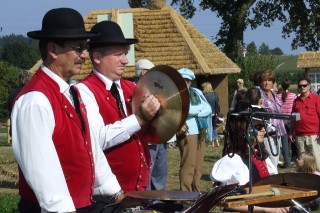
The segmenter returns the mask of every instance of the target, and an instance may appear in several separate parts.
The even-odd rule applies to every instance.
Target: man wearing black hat
[[[129,50],[129,45],[139,42],[137,39],[126,39],[120,27],[117,23],[110,21],[102,21],[93,26],[91,30],[92,33],[100,33],[100,36],[95,37],[90,40],[89,45],[90,58],[93,64],[93,72],[83,80],[77,86],[87,107],[88,117],[90,125],[94,131],[98,131],[105,136],[105,140],[100,140],[100,145],[105,151],[106,157],[124,192],[137,191],[146,189],[148,185],[148,181],[151,165],[148,144],[141,136],[138,131],[154,117],[160,107],[159,100],[151,94],[147,96],[139,109],[133,112],[131,102],[135,86],[133,82],[121,79],[128,60],[126,56]],[[108,125],[109,129],[104,128],[104,125]]]
[[[97,34],[86,32],[82,16],[75,10],[68,8],[59,8],[48,11],[42,20],[42,30],[28,32],[29,37],[40,40],[39,47],[43,63],[39,69],[18,95],[12,113],[12,144],[14,153],[19,166],[19,191],[21,198],[19,205],[19,212],[95,212],[95,206],[92,201],[92,194],[109,196],[110,201],[120,200],[122,198],[120,185],[111,170],[98,144],[95,144],[94,137],[90,133],[86,114],[86,110],[76,89],[68,84],[72,76],[79,73],[84,60],[88,57],[87,44],[87,38],[93,38]]]

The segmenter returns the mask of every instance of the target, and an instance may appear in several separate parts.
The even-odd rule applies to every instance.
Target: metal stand
[[[300,204],[295,200],[294,199],[290,199],[291,202],[300,209],[304,212],[309,213],[309,211],[308,211]]]

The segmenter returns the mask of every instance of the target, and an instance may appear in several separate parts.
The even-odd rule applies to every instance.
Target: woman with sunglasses
[[[214,164],[210,177],[215,184],[228,184],[238,184],[242,186],[248,186],[250,172],[249,171],[249,161],[252,160],[252,178],[253,182],[265,177],[278,173],[276,168],[272,163],[264,146],[264,138],[266,133],[264,121],[258,118],[253,118],[251,119],[247,116],[242,116],[241,113],[249,111],[243,106],[251,106],[242,102],[236,105],[237,110],[230,112],[227,119],[226,134],[226,147],[224,153],[224,157],[219,160]],[[288,208],[267,208],[254,206],[254,212],[288,212]],[[228,211],[248,212],[248,205],[230,209],[229,208],[224,210]]]
[[[246,116],[239,115],[239,111],[232,111],[228,116],[226,130],[227,131],[225,148],[223,154],[225,156],[214,164],[211,175],[211,179],[215,182],[219,182],[225,184],[231,184],[238,183],[241,185],[247,184],[249,180],[249,171],[248,167],[249,163],[249,157],[253,159],[253,181],[257,181],[261,178],[269,176],[269,175],[278,173],[277,168],[272,163],[264,146],[264,137],[266,133],[264,123],[261,119],[255,118],[250,119]],[[249,150],[251,146],[252,155],[250,157],[249,155]]]

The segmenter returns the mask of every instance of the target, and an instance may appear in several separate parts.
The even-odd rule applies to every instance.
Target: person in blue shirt
[[[192,81],[196,78],[193,71],[187,68],[183,68],[178,70],[178,71],[184,79],[186,83],[189,90],[190,100],[189,112],[185,124],[177,134],[177,144],[179,148],[181,157],[180,168],[179,177],[180,175],[180,190],[185,191],[200,191],[200,179],[203,172],[204,156],[205,140],[212,141],[212,112],[210,104],[208,103],[201,90],[190,86]]]

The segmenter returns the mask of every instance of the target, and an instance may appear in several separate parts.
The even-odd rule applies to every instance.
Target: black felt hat
[[[138,42],[138,39],[126,39],[120,27],[117,23],[110,21],[101,21],[93,26],[91,30],[92,33],[99,33],[100,35],[96,37],[92,38],[91,38],[89,43],[90,49],[95,47],[114,44],[127,45],[133,44]]]
[[[51,10],[47,12],[43,18],[42,23],[42,29],[37,31],[32,31],[27,33],[28,36],[34,39],[44,40],[53,39],[82,39],[91,38],[98,35],[85,30],[84,22],[83,18],[79,12],[73,9],[69,8],[57,8]]]

